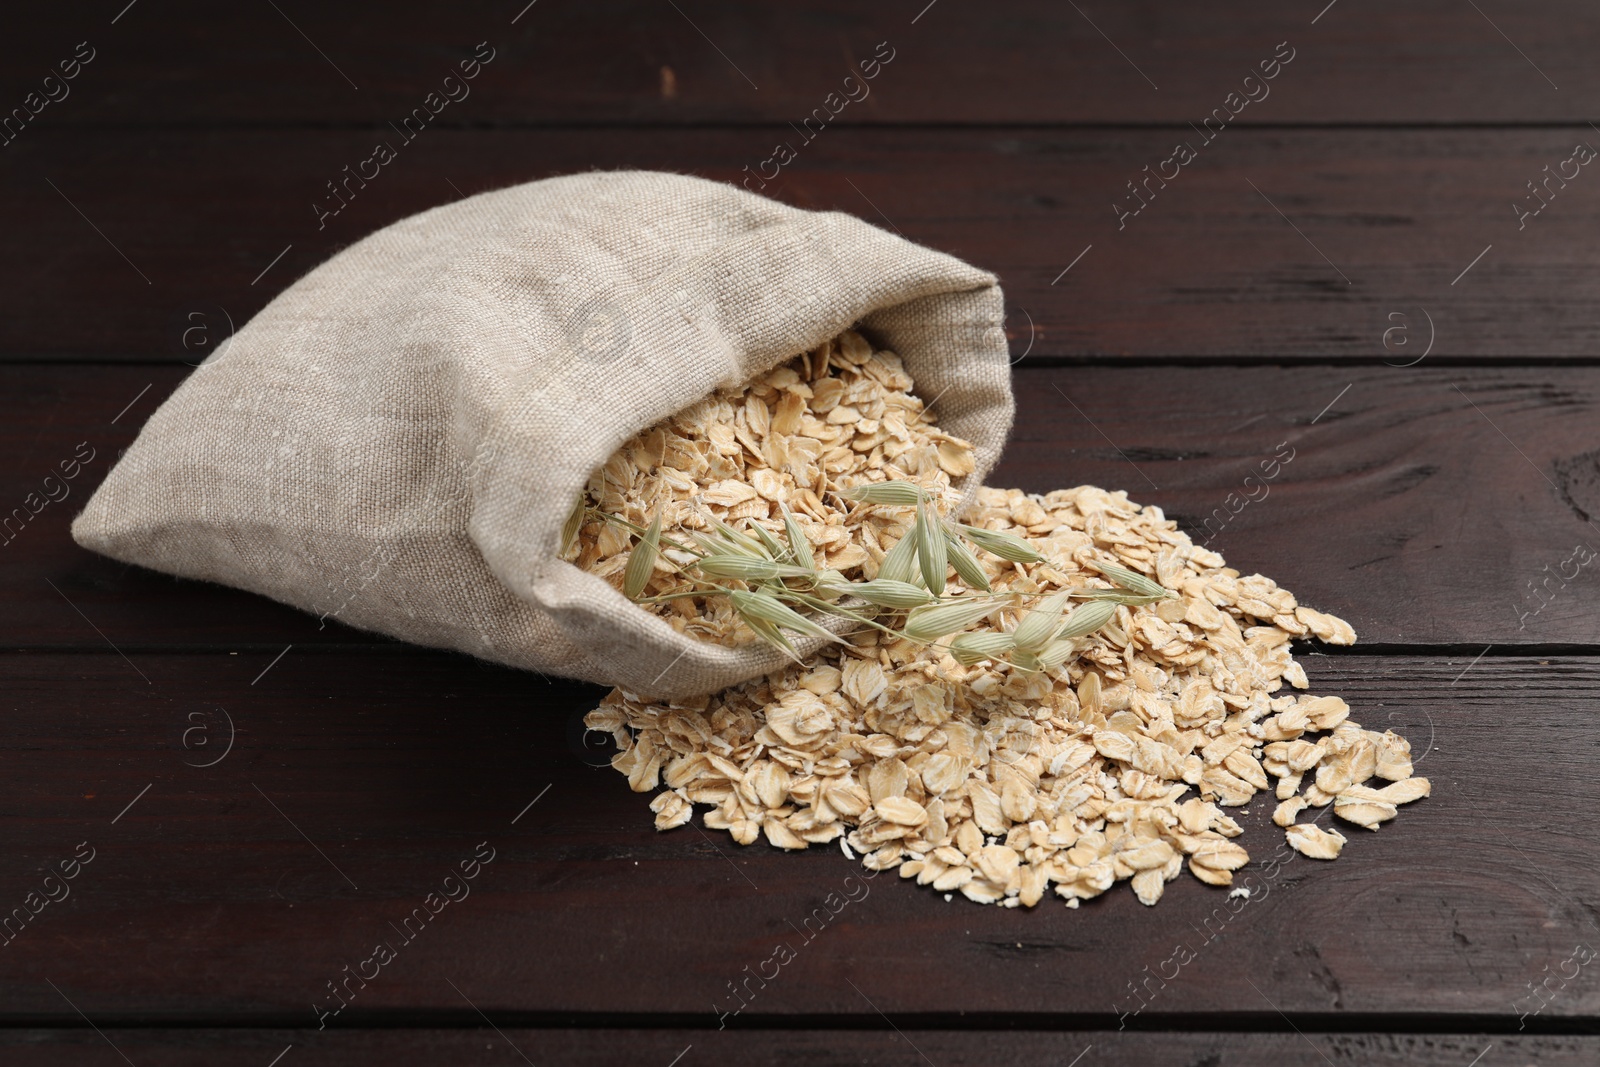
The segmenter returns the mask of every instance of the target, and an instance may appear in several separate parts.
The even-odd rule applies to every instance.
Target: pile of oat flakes
[[[833,842],[865,864],[980,903],[1033,906],[1051,886],[1072,907],[1129,878],[1140,901],[1153,905],[1185,866],[1202,881],[1224,887],[1250,858],[1228,813],[1272,788],[1289,845],[1307,856],[1332,860],[1347,840],[1336,830],[1297,820],[1306,809],[1331,807],[1338,820],[1375,830],[1403,804],[1429,794],[1400,736],[1361,729],[1342,699],[1295,694],[1308,684],[1288,645],[1307,634],[1336,645],[1355,641],[1348,623],[1304,606],[1262,575],[1241,576],[1213,552],[1197,546],[1157,509],[1088,485],[1041,496],[984,487],[962,519],[974,526],[1023,535],[1046,559],[1015,564],[979,552],[991,588],[1022,595],[999,603],[982,626],[1009,631],[1041,593],[1108,585],[1091,563],[1114,563],[1155,579],[1180,596],[1143,606],[1120,606],[1112,623],[1084,640],[1078,657],[1052,672],[1026,671],[1000,661],[964,667],[947,652],[948,640],[926,645],[869,629],[781,671],[713,695],[659,703],[616,689],[585,722],[613,735],[620,750],[612,762],[637,792],[664,788],[651,803],[659,830],[682,826],[705,804],[704,824],[749,845],[762,838],[783,850]],[[709,518],[776,525],[780,500],[795,510],[820,563],[865,579],[911,523],[908,509],[848,504],[836,491],[864,481],[911,479],[953,504],[950,479],[972,471],[970,447],[934,428],[897,358],[849,334],[739,392],[718,394],[621,448],[590,486],[590,502],[641,524],[660,509],[668,531],[705,529]],[[683,597],[657,606],[682,631],[729,644],[751,639],[718,597]],[[572,552],[579,565],[618,581],[630,540],[612,525],[591,523]],[[658,562],[652,591],[677,590],[686,580],[670,558]]]
[[[851,332],[778,368],[744,389],[720,391],[644,432],[618,450],[592,478],[585,494],[588,505],[643,527],[661,515],[663,546],[689,533],[710,531],[712,519],[735,525],[756,520],[781,534],[780,504],[786,504],[807,534],[816,562],[851,579],[873,574],[885,551],[907,531],[908,515],[844,502],[836,491],[868,481],[907,480],[931,492],[942,514],[959,498],[950,483],[975,469],[971,444],[938,430],[922,401],[910,393],[912,382],[895,353],[874,350],[858,333]],[[679,631],[732,646],[756,640],[721,597],[668,600],[653,606]],[[566,558],[621,587],[633,540],[624,526],[592,520],[583,525]],[[658,597],[693,587],[682,570],[693,558],[668,546],[657,560],[645,594]]]

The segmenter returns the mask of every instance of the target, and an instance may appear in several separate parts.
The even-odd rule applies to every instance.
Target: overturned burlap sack
[[[763,645],[734,650],[685,637],[605,583],[557,558],[562,526],[590,474],[634,434],[724,385],[739,385],[854,325],[901,356],[923,399],[936,400],[941,427],[976,445],[975,487],[994,463],[1013,416],[1001,294],[992,275],[841,214],[800,211],[725,184],[665,173],[613,172],[548,179],[477,196],[400,221],[352,246],[292,285],[196,371],[153,416],[72,526],[79,544],[128,563],[240,587],[355,626],[512,665],[667,696],[712,691],[779,667],[782,655]]]

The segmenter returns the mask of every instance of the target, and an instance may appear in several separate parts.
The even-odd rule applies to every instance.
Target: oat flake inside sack
[[[347,624],[504,663],[668,697],[713,691],[780,667],[784,657],[767,647],[726,648],[682,635],[599,579],[557,558],[562,526],[590,474],[633,435],[723,386],[738,386],[854,325],[901,356],[921,398],[937,401],[941,428],[975,444],[976,469],[964,487],[975,487],[995,462],[1013,415],[1001,293],[992,275],[840,213],[801,211],[726,184],[666,173],[609,171],[542,180],[472,197],[401,220],[348,248],[289,287],[193,374],[153,416],[72,526],[79,544],[125,562],[250,590]]]

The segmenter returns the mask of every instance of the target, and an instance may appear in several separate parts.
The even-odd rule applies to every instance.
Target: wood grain
[[[0,1059],[8,1064],[639,1063],[1149,1064],[1593,1064],[1600,1053],[1600,978],[1570,961],[1600,945],[1600,876],[1593,862],[1600,616],[1579,549],[1599,545],[1597,197],[1586,169],[1531,193],[1593,130],[1600,24],[1581,0],[1250,3],[927,3],[413,3],[217,5],[100,1],[12,12],[0,47],[0,231],[0,521],[0,690],[8,713],[0,782]],[[621,166],[678,170],[751,186],[795,206],[846,211],[997,272],[1008,294],[1020,418],[996,482],[1040,491],[1085,482],[1127,489],[1227,555],[1356,624],[1363,646],[1303,657],[1316,691],[1346,695],[1361,722],[1410,736],[1435,792],[1375,835],[1355,829],[1339,863],[1269,862],[1280,835],[1253,805],[1248,901],[1182,879],[1150,910],[1123,888],[1081,909],[986,910],[864,871],[825,848],[794,857],[686,828],[664,835],[580,726],[601,691],[390,642],[247,594],[126,567],[75,548],[67,524],[151,411],[196,363],[297,277],[382,225],[464,195],[550,175]],[[495,56],[413,143],[393,131],[480,43]],[[1295,57],[1212,141],[1195,129],[1282,42]],[[482,843],[495,857],[414,939],[394,929]],[[320,226],[314,204],[382,139],[400,156]],[[332,983],[384,939],[401,948],[344,1012],[318,1020]],[[820,133],[797,130],[866,58],[894,55]],[[79,846],[93,850],[63,899],[22,916]],[[1176,177],[1128,196],[1182,141],[1198,148]],[[95,55],[65,87],[43,79],[83,41]],[[783,940],[798,951],[767,985],[748,978]],[[828,893],[866,891],[823,926]],[[65,498],[48,482],[89,451]],[[1263,482],[1260,463],[1287,448],[1295,458]],[[770,177],[779,142],[798,156]]]
[[[1595,577],[1577,547],[1600,552],[1600,455],[1592,430],[1600,411],[1600,372],[1593,368],[1177,367],[1035,367],[1030,356],[1015,368],[1018,419],[1007,453],[990,482],[1040,492],[1086,483],[1127,490],[1136,501],[1156,505],[1243,571],[1268,574],[1309,604],[1346,616],[1365,643],[1391,647],[1600,646]],[[286,644],[361,643],[383,640],[242,592],[167,577],[90,554],[70,542],[69,521],[150,412],[182,380],[179,367],[0,366],[0,391],[13,400],[0,434],[0,516],[11,516],[0,574],[0,646],[165,647],[277,650]],[[21,525],[14,513],[85,442],[97,455],[68,486],[70,494]]]
[[[1513,203],[1538,204],[1524,184],[1571,156],[1575,141],[1597,136],[1586,127],[1514,130],[1227,130],[1208,146],[1194,133],[1147,129],[836,130],[819,137],[763,192],[801,207],[843,210],[996,272],[1007,290],[1014,351],[1036,357],[1190,357],[1408,363],[1419,357],[1595,358],[1600,348],[1593,284],[1600,252],[1589,236],[1600,223],[1600,182],[1583,171],[1520,229]],[[0,352],[9,356],[161,359],[194,362],[299,275],[378,227],[469,192],[595,167],[665,168],[730,181],[772,152],[774,133],[764,129],[436,131],[406,143],[390,131],[103,132],[92,137],[48,132],[10,146],[0,181],[0,219],[16,252],[0,268]],[[1200,155],[1134,217],[1120,218],[1139,203],[1126,184],[1171,155],[1179,138],[1200,145]],[[398,156],[340,209],[327,188],[384,140],[399,142]]]
[[[19,104],[85,38],[98,52],[59,104],[48,104],[35,121],[40,127],[136,124],[357,123],[380,126],[411,111],[483,40],[497,51],[467,98],[446,108],[440,120],[458,123],[799,123],[886,41],[894,58],[869,85],[870,95],[840,111],[839,124],[1199,122],[1286,40],[1295,54],[1260,103],[1244,107],[1239,122],[1584,122],[1600,81],[1590,59],[1597,42],[1592,8],[1578,0],[1558,0],[1532,7],[1419,0],[1400,6],[1357,0],[1264,4],[1237,0],[1199,5],[1170,0],[1068,4],[1023,0],[997,13],[981,6],[909,0],[867,6],[828,0],[802,5],[704,0],[676,4],[465,2],[442,6],[417,2],[216,6],[190,0],[134,8],[110,24],[127,0],[33,10],[7,29],[0,96],[7,108]]]
[[[1577,947],[1600,940],[1600,882],[1586,842],[1600,799],[1593,771],[1600,658],[1309,657],[1313,691],[1346,696],[1358,722],[1407,734],[1435,793],[1374,835],[1354,830],[1339,862],[1269,861],[1279,837],[1261,803],[1244,816],[1253,857],[1248,902],[1183,878],[1150,910],[1124,887],[1074,912],[1057,904],[1030,911],[979,908],[885,876],[872,880],[832,848],[790,855],[687,828],[656,834],[645,802],[584,743],[575,722],[601,692],[432,653],[356,654],[294,649],[261,677],[268,655],[12,654],[1,660],[10,734],[0,760],[5,789],[0,903],[14,907],[83,842],[95,851],[62,902],[44,907],[0,956],[0,1022],[78,1022],[48,978],[92,1018],[167,1025],[187,1018],[316,1029],[315,1001],[386,938],[398,954],[329,1026],[387,1025],[445,1011],[472,1022],[453,983],[490,1016],[559,1025],[560,1013],[666,1013],[710,1029],[739,1003],[731,992],[787,941],[796,957],[746,994],[751,1018],[879,1017],[873,1007],[914,1026],[951,1012],[990,1013],[1024,1026],[1148,1024],[1202,1017],[1248,1027],[1287,1011],[1305,1031],[1353,1017],[1366,1030],[1421,1016],[1514,1033],[1531,983],[1562,972]],[[465,896],[403,942],[396,926],[485,842],[494,853]],[[1590,966],[1555,984],[1535,1029],[1600,1016],[1600,983]],[[813,917],[830,893],[854,897],[831,916]],[[1171,963],[1180,944],[1194,955],[1186,965]]]
[[[1145,1067],[1153,1063],[1225,1063],[1232,1067],[1283,1067],[1285,1063],[1319,1062],[1318,1051],[1334,1062],[1353,1062],[1376,1067],[1461,1067],[1489,1047],[1496,1062],[1537,1063],[1544,1067],[1589,1067],[1600,1054],[1600,1038],[1585,1036],[1540,1037],[1468,1034],[1266,1033],[970,1032],[919,1029],[758,1031],[678,1029],[610,1030],[483,1028],[476,1030],[311,1031],[246,1029],[150,1030],[16,1030],[0,1033],[0,1048],[15,1067],[47,1067],[116,1061],[112,1045],[136,1063],[158,1063],[166,1067],[260,1067],[290,1048],[283,1062],[312,1067],[374,1061],[395,1067],[441,1064],[514,1064],[524,1062],[581,1065],[627,1063],[662,1067],[721,1064],[786,1067],[796,1064],[874,1064],[886,1067],[992,1067],[996,1064],[1069,1064],[1080,1054],[1084,1067]]]

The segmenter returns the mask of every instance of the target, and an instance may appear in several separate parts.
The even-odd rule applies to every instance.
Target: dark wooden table
[[[344,4],[100,0],[8,12],[0,45],[0,165],[0,512],[29,509],[6,528],[0,577],[0,918],[0,1060],[7,1064],[813,1064],[1592,1064],[1600,1061],[1599,850],[1600,576],[1575,562],[1600,547],[1600,177],[1583,160],[1600,142],[1600,17],[1580,0],[1218,2],[809,4],[496,2]],[[728,990],[855,868],[833,849],[792,856],[687,829],[655,834],[643,799],[584,746],[578,720],[602,692],[393,643],[238,593],[122,566],[76,548],[68,522],[143,422],[195,363],[299,274],[383,224],[477,190],[591,168],[660,167],[742,182],[794,205],[845,210],[1000,273],[1009,297],[1019,415],[997,482],[1039,491],[1091,481],[1160,506],[1227,555],[1357,626],[1354,649],[1301,649],[1315,690],[1347,696],[1362,723],[1407,734],[1435,793],[1328,865],[1285,863],[1246,905],[1186,878],[1149,910],[1123,888],[1081,909],[989,910],[881,879],[731,1020]],[[491,56],[472,85],[334,216],[327,190],[473,52]],[[327,992],[475,850],[494,859],[336,1018]],[[795,128],[874,56],[878,77],[809,141]],[[1244,477],[1285,441],[1296,451],[1265,497],[1232,514]],[[1249,816],[1262,857],[1273,837],[1260,805]],[[778,142],[797,154],[772,177]]]

